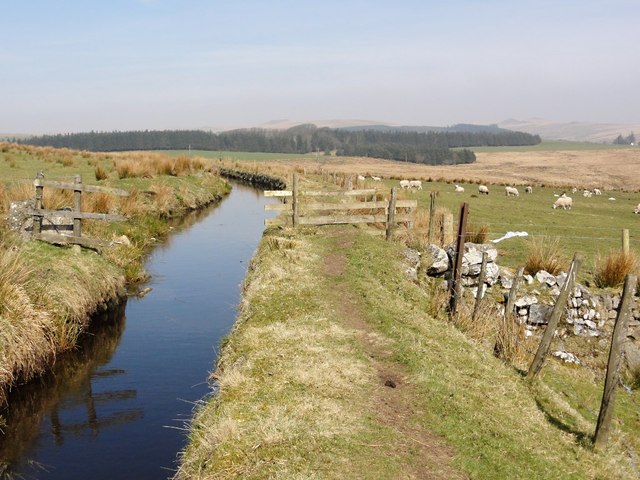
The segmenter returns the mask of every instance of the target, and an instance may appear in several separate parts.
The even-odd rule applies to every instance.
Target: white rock
[[[528,295],[523,297],[516,300],[514,304],[517,308],[525,307],[538,303],[538,298],[532,295]]]
[[[556,351],[552,353],[553,356],[562,360],[563,362],[570,363],[580,364],[580,362],[578,358],[573,354],[569,352],[561,351]]]

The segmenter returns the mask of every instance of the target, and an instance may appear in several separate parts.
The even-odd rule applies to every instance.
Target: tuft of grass
[[[595,261],[594,282],[597,287],[601,288],[620,287],[624,282],[626,275],[638,272],[639,265],[638,256],[633,252],[625,253],[621,251],[612,251],[604,256],[598,256]]]
[[[97,181],[99,181],[104,180],[108,178],[108,171],[99,163],[95,165],[94,173]]]
[[[478,244],[483,244],[487,242],[489,237],[490,230],[489,225],[485,224],[478,226],[471,224],[467,224],[467,228],[465,234],[465,241]]]
[[[535,237],[529,242],[528,255],[524,264],[526,273],[534,275],[540,270],[544,270],[554,275],[556,275],[567,268],[568,262],[562,251],[559,238],[542,237]]]

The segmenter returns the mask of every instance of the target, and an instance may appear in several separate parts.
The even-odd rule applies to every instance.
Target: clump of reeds
[[[453,322],[457,328],[472,338],[481,341],[492,339],[498,328],[498,322],[500,318],[500,314],[498,306],[493,300],[486,298],[487,293],[485,291],[485,297],[481,302],[475,320],[473,317],[473,311],[477,300],[472,296],[464,296],[463,301],[458,303],[458,313],[453,318]]]
[[[95,176],[98,181],[107,179],[108,177],[108,172],[100,163],[96,163],[94,170]]]
[[[82,210],[86,212],[107,213],[114,211],[117,200],[115,196],[105,193],[92,193],[83,195],[82,204]]]
[[[561,249],[559,238],[539,237],[534,237],[529,244],[528,256],[525,261],[525,273],[535,275],[538,271],[543,270],[555,275],[566,269],[568,262]]]
[[[494,354],[496,357],[516,365],[523,365],[527,358],[527,353],[524,347],[525,338],[524,331],[524,326],[515,321],[512,315],[508,315],[499,320],[494,348]]]
[[[485,224],[478,226],[471,224],[467,224],[465,234],[465,241],[478,244],[483,244],[488,241],[489,233],[489,226]]]
[[[638,257],[634,252],[625,253],[622,251],[612,251],[605,256],[598,256],[595,263],[594,280],[595,285],[600,288],[618,287],[622,285],[627,274],[637,273],[639,265]]]
[[[48,188],[43,193],[43,205],[45,209],[56,210],[68,207],[72,207],[74,203],[73,196],[74,195],[72,191],[52,188]],[[34,195],[32,191],[32,197]]]

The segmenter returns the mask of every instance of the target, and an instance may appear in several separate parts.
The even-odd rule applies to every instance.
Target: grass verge
[[[90,314],[101,305],[125,293],[125,286],[145,279],[144,262],[147,253],[170,233],[169,219],[218,201],[229,192],[229,184],[213,173],[205,160],[142,155],[135,155],[131,157],[22,146],[0,143],[0,176],[6,183],[0,183],[0,380],[0,405],[6,401],[6,389],[18,382],[25,382],[39,374],[62,352],[74,347],[79,336],[88,326]],[[83,196],[83,211],[124,214],[129,221],[118,223],[83,221],[83,235],[106,240],[119,240],[98,251],[56,247],[43,242],[24,242],[5,228],[10,202],[34,197],[34,189],[30,182],[21,179],[27,174],[33,178],[36,171],[44,171],[47,179],[66,180],[81,172],[87,183],[94,183],[91,176],[100,166],[100,184],[127,189],[132,195],[122,198],[88,193]],[[44,201],[46,208],[61,208],[73,205],[73,197],[45,186]],[[118,179],[117,167],[124,164],[139,173]]]
[[[568,414],[559,402],[552,402],[556,411],[543,407],[543,395],[526,384],[518,371],[493,356],[492,352],[448,323],[423,313],[432,309],[429,292],[405,278],[401,264],[401,246],[365,235],[355,228],[326,227],[315,230],[268,230],[249,269],[238,321],[231,334],[226,338],[214,377],[214,396],[202,402],[190,427],[189,445],[183,455],[177,479],[274,478],[540,478],[631,478],[634,472],[620,441],[614,441],[605,453],[594,452],[585,439],[583,422],[578,433],[557,418]]]

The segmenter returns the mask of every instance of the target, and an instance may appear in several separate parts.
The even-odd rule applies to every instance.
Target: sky
[[[437,0],[224,0],[111,0],[107,1],[65,0],[0,0],[0,133],[54,133],[146,129],[234,128],[258,126],[272,120],[308,121],[334,119],[360,119],[392,124],[444,126],[459,123],[491,124],[510,118],[523,119],[538,117],[561,122],[640,123],[640,0]]]

